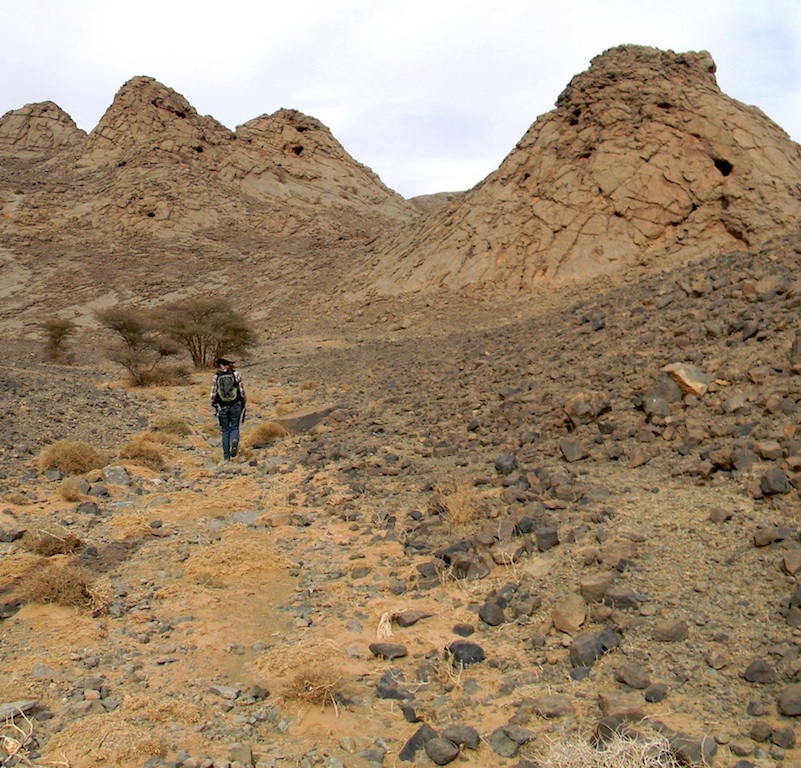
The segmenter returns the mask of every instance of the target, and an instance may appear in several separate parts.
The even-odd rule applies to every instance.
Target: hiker
[[[215,362],[216,369],[212,382],[210,395],[211,403],[219,421],[222,438],[223,459],[227,461],[236,456],[238,452],[240,422],[242,418],[246,403],[246,394],[240,373],[235,369],[233,361],[220,357]]]

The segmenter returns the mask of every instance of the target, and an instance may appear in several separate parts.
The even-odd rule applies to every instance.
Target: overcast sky
[[[801,141],[801,2],[797,0],[487,0],[238,0],[233,3],[203,0],[0,0],[0,115],[33,102],[53,100],[84,130],[91,132],[125,80],[147,74],[182,94],[202,114],[209,114],[229,128],[283,107],[297,109],[324,122],[354,159],[371,167],[388,185],[405,196],[470,188],[497,168],[539,114],[549,111],[571,77],[588,67],[591,59],[609,47],[629,42],[677,51],[709,50],[716,61],[718,83],[725,94],[762,109],[797,141]]]

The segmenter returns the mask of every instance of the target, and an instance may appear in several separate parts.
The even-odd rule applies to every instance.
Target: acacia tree
[[[41,323],[41,327],[45,334],[46,340],[46,351],[48,359],[55,360],[61,357],[65,349],[68,338],[74,334],[77,326],[72,320],[56,316],[45,320]]]
[[[196,370],[211,365],[216,358],[224,354],[241,353],[255,344],[255,334],[244,315],[234,310],[225,299],[196,297],[164,305],[153,311],[153,323],[163,334],[188,352]]]
[[[134,384],[141,386],[145,385],[153,379],[155,370],[165,359],[177,355],[178,349],[172,341],[162,336],[150,320],[147,314],[130,308],[114,307],[96,313],[97,318],[104,326],[117,334],[117,341],[108,350],[109,358],[120,365],[128,371]]]

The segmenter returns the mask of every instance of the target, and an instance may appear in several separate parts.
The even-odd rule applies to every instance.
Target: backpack
[[[230,405],[239,401],[240,397],[239,389],[234,372],[230,371],[224,371],[217,374],[216,382],[216,397],[218,402],[222,405]]]

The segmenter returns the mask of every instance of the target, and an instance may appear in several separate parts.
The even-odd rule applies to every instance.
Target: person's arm
[[[235,375],[239,389],[240,394],[243,405],[247,402],[247,398],[243,381],[240,373],[236,370]]]
[[[216,410],[217,405],[216,401],[217,385],[217,373],[215,373],[213,377],[211,386],[210,395],[210,399],[211,407]]]

